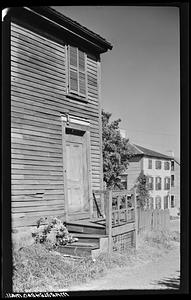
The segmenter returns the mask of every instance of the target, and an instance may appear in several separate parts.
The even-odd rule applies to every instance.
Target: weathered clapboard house
[[[24,7],[10,9],[11,51],[11,177],[12,209],[12,224],[14,228],[35,224],[36,219],[43,216],[54,215],[69,219],[76,219],[88,217],[92,214],[92,189],[102,189],[102,162],[100,96],[100,55],[113,47],[106,40],[76,22],[48,7]]]
[[[101,105],[100,101],[101,77],[100,55],[112,49],[112,45],[103,38],[69,18],[48,7],[28,7],[12,8],[5,11],[4,22],[8,35],[3,34],[7,44],[7,51],[10,56],[7,67],[6,84],[10,81],[11,87],[10,94],[4,87],[4,97],[7,103],[11,100],[11,210],[12,228],[14,232],[19,232],[36,224],[36,221],[42,217],[55,216],[64,221],[69,231],[73,233],[80,240],[72,245],[68,245],[63,248],[64,253],[86,254],[95,255],[101,251],[115,249],[119,241],[122,248],[134,245],[136,241],[135,218],[135,193],[131,194],[127,191],[114,192],[103,189],[102,158]]]

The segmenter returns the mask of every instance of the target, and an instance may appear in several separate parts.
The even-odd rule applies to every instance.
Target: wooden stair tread
[[[77,242],[79,241],[75,242],[74,242],[70,244],[70,243],[62,247],[76,248],[75,247],[89,248],[94,249],[100,248],[95,244],[91,243],[89,243]]]
[[[88,220],[77,220],[72,221],[69,221],[65,222],[66,226],[69,225],[81,226],[90,227],[101,228],[101,229],[103,228],[104,230],[105,226],[106,225],[102,225],[97,223],[93,223],[92,221]]]
[[[97,239],[99,238],[108,237],[107,235],[99,234],[85,233],[81,233],[75,232],[77,233],[72,233],[73,238],[74,237],[78,237],[81,238],[79,237],[84,238],[93,238]]]

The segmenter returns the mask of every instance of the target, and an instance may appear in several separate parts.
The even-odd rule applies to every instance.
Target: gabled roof
[[[129,149],[135,156],[138,155],[150,157],[153,157],[167,159],[172,159],[172,157],[168,156],[158,152],[152,150],[135,144],[131,143],[129,143]]]

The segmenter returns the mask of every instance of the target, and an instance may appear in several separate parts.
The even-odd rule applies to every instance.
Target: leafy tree
[[[102,129],[103,165],[103,171],[104,181],[106,184],[106,188],[119,189],[123,188],[120,176],[127,168],[130,156],[131,156],[130,152],[128,148],[128,139],[122,138],[119,129],[119,124],[122,120],[120,119],[110,122],[111,113],[105,112],[102,109]]]
[[[145,172],[141,171],[137,179],[137,184],[136,182],[137,191],[136,189],[137,195],[137,203],[139,207],[145,207],[147,199],[148,200],[150,196],[150,195],[148,187],[148,177],[143,173]]]

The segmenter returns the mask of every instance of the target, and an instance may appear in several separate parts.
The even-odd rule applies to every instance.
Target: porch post
[[[106,235],[108,235],[108,253],[110,254],[112,251],[113,244],[112,237],[112,190],[108,190],[106,198]]]

